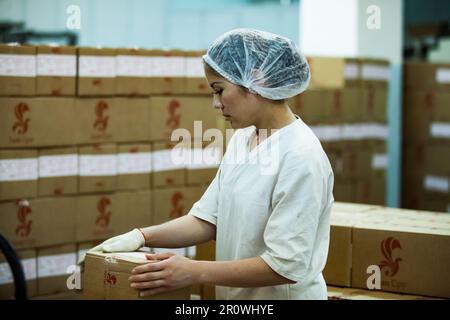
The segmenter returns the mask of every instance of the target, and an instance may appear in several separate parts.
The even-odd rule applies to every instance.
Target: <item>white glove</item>
[[[129,232],[116,236],[105,241],[99,245],[95,247],[88,250],[88,252],[130,252],[135,251],[145,245],[145,239],[143,234],[140,230],[136,228]],[[83,255],[78,262],[78,264],[82,264],[84,261],[85,255]]]

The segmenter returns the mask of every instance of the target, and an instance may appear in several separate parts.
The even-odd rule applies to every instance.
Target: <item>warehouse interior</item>
[[[90,261],[100,272],[81,275],[77,260],[91,248],[110,238],[137,228],[160,224],[185,215],[202,196],[216,175],[230,137],[231,125],[213,105],[213,92],[205,78],[202,57],[213,41],[223,33],[236,28],[258,29],[281,35],[292,40],[306,57],[312,77],[307,90],[288,99],[289,108],[309,126],[320,141],[333,169],[334,181],[328,260],[323,272],[330,300],[413,300],[450,298],[450,278],[447,271],[450,266],[450,2],[445,0],[189,0],[39,0],[0,0],[0,245],[0,299],[72,300],[85,299],[140,299],[137,289],[113,289],[121,275],[105,278],[104,256],[92,256]],[[145,248],[151,252],[170,252],[197,260],[215,261],[215,241],[182,248]],[[215,300],[215,287],[197,284],[168,294],[160,299],[186,299]],[[381,284],[370,287],[368,279],[371,264],[381,269]],[[6,251],[15,253],[16,263],[12,263]]]

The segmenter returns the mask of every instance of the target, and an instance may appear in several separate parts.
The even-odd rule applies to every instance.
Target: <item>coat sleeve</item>
[[[282,161],[277,181],[272,196],[272,211],[264,231],[264,240],[267,250],[260,256],[273,270],[284,277],[297,282],[302,282],[311,270],[311,262],[314,250],[321,250],[324,256],[320,258],[326,262],[329,238],[320,240],[320,237],[329,237],[329,220],[320,218],[325,206],[329,209],[332,196],[329,186],[330,174],[324,166],[320,155],[315,154],[313,150],[301,154],[294,152],[287,153]],[[326,248],[322,246],[316,247],[318,243],[326,243]]]

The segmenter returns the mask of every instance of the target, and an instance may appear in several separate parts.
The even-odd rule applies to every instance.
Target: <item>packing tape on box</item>
[[[360,72],[359,67],[357,63],[346,63],[344,67],[344,78],[347,80],[355,80],[359,78],[359,74]]]
[[[23,159],[4,159],[0,160],[0,182],[17,181],[36,180],[38,177],[38,158],[25,158]]]
[[[109,154],[110,155],[79,155],[79,176],[112,176],[117,175],[117,156]]]
[[[0,76],[21,77],[36,77],[36,55],[27,55],[5,54],[0,54]]]
[[[450,68],[449,68],[441,67],[443,68],[438,68],[438,70],[436,72],[436,80],[438,83],[449,84],[450,84]]]
[[[162,171],[184,169],[185,167],[185,161],[186,157],[185,153],[188,151],[184,148],[176,148],[172,149],[162,150],[153,151],[152,154],[153,172],[158,172]]]
[[[450,123],[434,122],[430,125],[430,135],[435,138],[445,138],[450,139]]]
[[[60,55],[56,54],[37,54],[37,76],[52,76],[75,77],[76,75],[76,55],[72,55],[64,54]]]
[[[76,252],[71,253],[53,255],[43,256],[38,256],[37,260],[38,266],[38,277],[40,278],[54,276],[66,275],[69,267],[76,264]]]
[[[220,164],[222,156],[221,152],[221,148],[217,147],[208,147],[204,148],[198,148],[188,149],[187,156],[188,154],[190,158],[186,159],[186,168],[191,169],[189,170],[202,169],[217,168]]]
[[[152,152],[139,152],[137,153],[120,153],[117,155],[118,159],[118,174],[122,175],[129,174],[141,174],[150,173],[152,170]]]
[[[185,60],[186,65],[186,69],[185,76],[189,78],[204,78],[205,76],[202,57],[186,57]]]
[[[390,77],[390,70],[389,66],[384,66],[373,64],[363,64],[361,73],[362,79],[367,80],[385,81],[389,81]]]
[[[24,272],[26,281],[27,280],[32,280],[37,278],[37,259],[35,258],[31,258],[27,259],[22,259],[21,262]],[[11,271],[10,267],[8,263],[4,262],[5,263],[0,263],[0,285],[11,283],[13,283],[13,275]]]
[[[151,57],[134,56],[126,55],[117,55],[116,58],[116,76],[133,77],[151,77],[153,65],[152,66],[153,61]]]
[[[386,154],[374,154],[372,157],[372,163],[371,165],[372,169],[387,169],[388,163],[388,158]]]
[[[376,123],[364,123],[360,124],[355,124],[333,125],[322,125],[310,126],[310,127],[319,139],[319,140],[329,142],[329,141],[352,140],[358,140],[373,139],[386,140],[388,135],[388,129],[387,125]]]
[[[152,72],[151,77],[185,77],[185,57],[149,57],[152,62]]]
[[[78,175],[78,154],[68,154],[66,155],[59,155],[39,156],[39,178],[61,177],[70,176],[74,176]]]
[[[81,55],[79,58],[79,64],[78,77],[95,77],[112,78],[116,77],[116,61],[115,56],[98,56]]]
[[[425,175],[423,185],[426,190],[440,192],[444,193],[448,193],[449,191],[449,187],[450,183],[449,182],[449,178],[440,176]]]

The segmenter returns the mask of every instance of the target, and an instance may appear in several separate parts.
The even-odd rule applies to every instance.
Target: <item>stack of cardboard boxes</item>
[[[23,260],[27,270],[28,292],[30,296],[51,294],[67,290],[68,267],[75,264],[78,255],[102,240],[138,227],[163,222],[187,213],[194,202],[198,200],[214,176],[223,153],[219,145],[209,145],[200,141],[204,131],[215,128],[223,131],[226,125],[220,115],[212,108],[210,92],[202,73],[201,52],[190,52],[154,50],[0,45],[0,232],[8,238]],[[3,258],[0,262],[0,297],[13,297],[11,272]],[[180,128],[176,141],[171,141],[171,133]],[[195,257],[195,248],[189,248],[184,253]],[[203,121],[199,126],[193,126],[196,120]]]
[[[402,168],[403,172],[402,191],[402,205],[407,208],[450,212],[450,81],[450,65],[434,64],[419,62],[409,62],[404,66],[403,137],[403,155]]]
[[[388,208],[379,206],[344,203],[336,202],[333,208],[331,218],[331,233],[329,253],[324,275],[328,285],[363,289],[367,290],[382,291],[433,297],[450,298],[450,279],[447,275],[447,270],[450,264],[450,216],[445,213]],[[379,286],[377,289],[377,276],[379,276]]]
[[[337,201],[344,201],[385,205],[386,188],[387,152],[386,142],[388,134],[387,119],[387,94],[390,71],[388,62],[382,60],[355,58],[340,58],[308,57],[311,70],[311,80],[309,89],[291,100],[291,107],[313,130],[321,141],[332,165],[335,176],[334,196]]]

